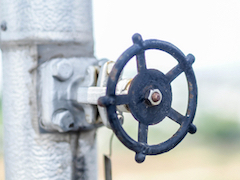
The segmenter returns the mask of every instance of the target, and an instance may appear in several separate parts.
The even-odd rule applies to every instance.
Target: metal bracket
[[[112,61],[106,61],[101,67],[100,71],[98,76],[97,87],[79,87],[77,91],[77,96],[76,100],[77,104],[81,104],[88,105],[88,104],[97,105],[99,114],[101,119],[100,121],[106,126],[106,127],[111,128],[111,127],[108,121],[107,112],[105,107],[102,107],[98,105],[98,101],[99,97],[104,96],[106,93],[106,87],[108,78],[113,66],[116,63]],[[116,90],[116,94],[127,94],[131,79],[122,79],[118,82]],[[122,112],[129,112],[128,106],[124,105],[120,105],[122,106],[117,106],[118,109],[117,114],[118,112],[118,117],[122,124],[124,118]]]
[[[109,74],[115,62],[106,60],[98,61],[93,58],[56,58],[42,64],[38,69],[39,79],[38,95],[39,115],[39,120],[40,128],[48,132],[52,132],[57,131],[62,132],[84,130],[93,128],[102,123],[107,127],[111,129],[107,115],[106,108],[98,105],[98,98],[105,95],[106,91],[106,86]],[[126,79],[119,81],[116,94],[126,94],[131,80]],[[118,107],[118,116],[121,122],[123,118],[122,112],[128,112],[128,107],[123,105]]]
[[[38,91],[39,121],[40,127],[47,131],[60,131],[58,132],[75,131],[81,129],[87,129],[92,127],[92,123],[96,120],[97,114],[97,106],[88,104],[80,104],[76,102],[77,96],[77,87],[87,87],[96,85],[98,64],[96,58],[56,58],[46,62],[41,65],[38,69],[39,79],[38,78],[39,84]]]

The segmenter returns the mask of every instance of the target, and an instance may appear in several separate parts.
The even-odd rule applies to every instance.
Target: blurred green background
[[[216,114],[211,114],[205,113],[196,117],[195,122],[198,128],[197,134],[192,135],[188,134],[180,144],[172,150],[166,153],[156,156],[147,156],[145,162],[141,164],[136,163],[134,159],[135,154],[122,145],[116,137],[113,138],[113,145],[112,149],[113,153],[111,157],[113,166],[113,180],[135,179],[142,180],[148,179],[155,180],[159,179],[170,180],[174,180],[178,179],[185,180],[236,180],[240,180],[240,175],[239,171],[240,167],[240,127],[236,117],[222,117],[225,115],[220,113]],[[103,154],[109,154],[109,145],[112,132],[106,128],[102,128],[98,131],[99,149],[99,179],[104,180]],[[166,129],[171,131],[175,128],[171,121],[162,122],[162,127],[159,126],[150,130],[149,142],[155,144],[169,138],[173,132],[167,132]],[[131,136],[136,138],[137,134],[137,123],[126,123],[126,118],[124,128]]]
[[[135,154],[120,143],[116,137],[113,138],[112,154],[111,159],[112,159],[113,177],[114,180],[134,179],[142,180],[149,179],[163,179],[167,180],[171,179],[198,180],[236,180],[240,179],[240,175],[239,171],[240,167],[240,127],[236,117],[225,117],[222,113],[214,114],[203,113],[196,117],[194,121],[198,128],[197,134],[193,135],[188,134],[184,140],[175,148],[169,152],[161,155],[147,157],[144,163],[140,164],[137,164],[134,159]],[[109,155],[109,150],[110,136],[112,135],[112,131],[104,127],[103,127],[98,130],[98,143],[99,179],[104,180],[103,158],[103,154]],[[162,122],[162,126],[156,125],[158,126],[150,129],[149,142],[154,143],[160,142],[165,139],[170,137],[176,127],[171,121]],[[1,110],[0,133],[0,179],[4,179],[3,152],[3,141],[2,112]],[[136,139],[137,133],[137,124],[134,120],[127,123],[130,115],[125,115],[124,127],[129,134]],[[170,133],[165,129],[169,129]]]

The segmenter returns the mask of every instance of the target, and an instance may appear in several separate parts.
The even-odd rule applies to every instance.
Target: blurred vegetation
[[[214,113],[209,111],[211,113],[205,112],[198,112],[194,121],[194,123],[198,129],[196,134],[192,135],[188,134],[184,140],[175,148],[171,152],[156,156],[148,156],[143,164],[137,164],[134,160],[134,153],[126,148],[115,136],[113,139],[113,154],[112,159],[113,175],[113,179],[136,179],[140,180],[145,179],[181,179],[188,180],[192,179],[201,180],[208,180],[219,179],[223,180],[230,179],[240,179],[240,176],[238,172],[240,165],[239,161],[240,155],[239,151],[240,147],[240,126],[239,117],[231,115],[227,112]],[[164,141],[172,136],[179,127],[179,125],[167,118],[155,126],[149,126],[149,130],[148,144],[156,144]],[[104,173],[102,154],[109,154],[109,143],[112,132],[106,128],[100,128],[98,132],[98,143],[100,172],[99,177],[100,180],[104,179],[103,171]],[[138,122],[132,118],[130,114],[124,114],[124,122],[123,126],[126,131],[133,139],[137,140],[138,126]]]
[[[240,123],[238,118],[236,117],[227,116],[222,113],[200,113],[194,121],[198,129],[196,134],[192,138],[190,135],[190,139],[196,142],[196,143],[207,144],[211,146],[218,145],[224,145],[228,144],[230,146],[240,146]],[[170,120],[165,120],[160,123],[156,125],[149,127],[149,144],[157,144],[168,139],[176,132],[179,127],[176,123]],[[124,123],[123,125],[126,131],[133,139],[137,140],[138,128],[138,122],[132,118],[130,114],[126,113]],[[0,100],[0,156],[3,152],[3,130],[2,109],[2,104]],[[109,130],[110,131],[106,134],[106,138],[113,132]]]
[[[199,116],[198,134],[206,143],[214,141],[218,143],[231,143],[240,142],[240,123],[238,118],[236,117],[227,116],[221,113],[216,114],[204,113]]]
[[[193,141],[201,143],[205,143],[215,145],[224,144],[222,145],[230,144],[228,145],[240,144],[240,125],[239,118],[234,116],[230,116],[230,115],[220,112],[218,113],[199,113],[193,122],[197,127],[197,133],[190,137],[191,141]],[[170,138],[178,129],[179,125],[167,118],[160,123],[153,126],[149,126],[149,135],[148,139],[149,144],[157,144]],[[128,134],[136,140],[137,140],[138,122],[132,118],[128,115],[125,115],[125,119],[123,125]]]

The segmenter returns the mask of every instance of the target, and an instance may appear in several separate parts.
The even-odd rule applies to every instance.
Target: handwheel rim
[[[154,145],[150,145],[136,141],[129,136],[122,127],[117,117],[116,110],[116,105],[112,104],[107,107],[108,116],[110,124],[114,132],[120,141],[126,146],[137,153],[142,153],[146,155],[154,155],[163,153],[168,151],[173,148],[185,137],[188,132],[189,126],[192,122],[195,115],[196,110],[197,98],[197,88],[195,76],[191,65],[187,61],[186,56],[175,46],[171,43],[159,40],[152,39],[143,41],[141,45],[135,43],[124,52],[122,54],[118,59],[113,68],[111,72],[108,80],[107,87],[106,96],[113,97],[114,99],[115,93],[116,85],[122,71],[125,66],[130,59],[142,51],[145,51],[149,49],[155,49],[163,51],[169,54],[175,58],[178,62],[182,69],[187,79],[189,92],[188,101],[188,105],[186,115],[187,119],[181,125],[177,132],[169,139],[161,143]]]

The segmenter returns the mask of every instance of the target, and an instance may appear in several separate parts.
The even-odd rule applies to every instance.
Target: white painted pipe
[[[37,104],[37,88],[39,88],[37,78],[38,77],[37,68],[40,64],[50,60],[55,57],[93,57],[92,16],[92,7],[91,0],[50,0],[46,1],[6,0],[2,0],[0,5],[1,19],[1,46],[3,57],[3,108],[4,130],[4,148],[5,170],[5,176],[7,180],[14,180],[71,179],[92,180],[97,179],[97,170],[95,130],[77,133],[39,133],[38,117],[39,111]]]

